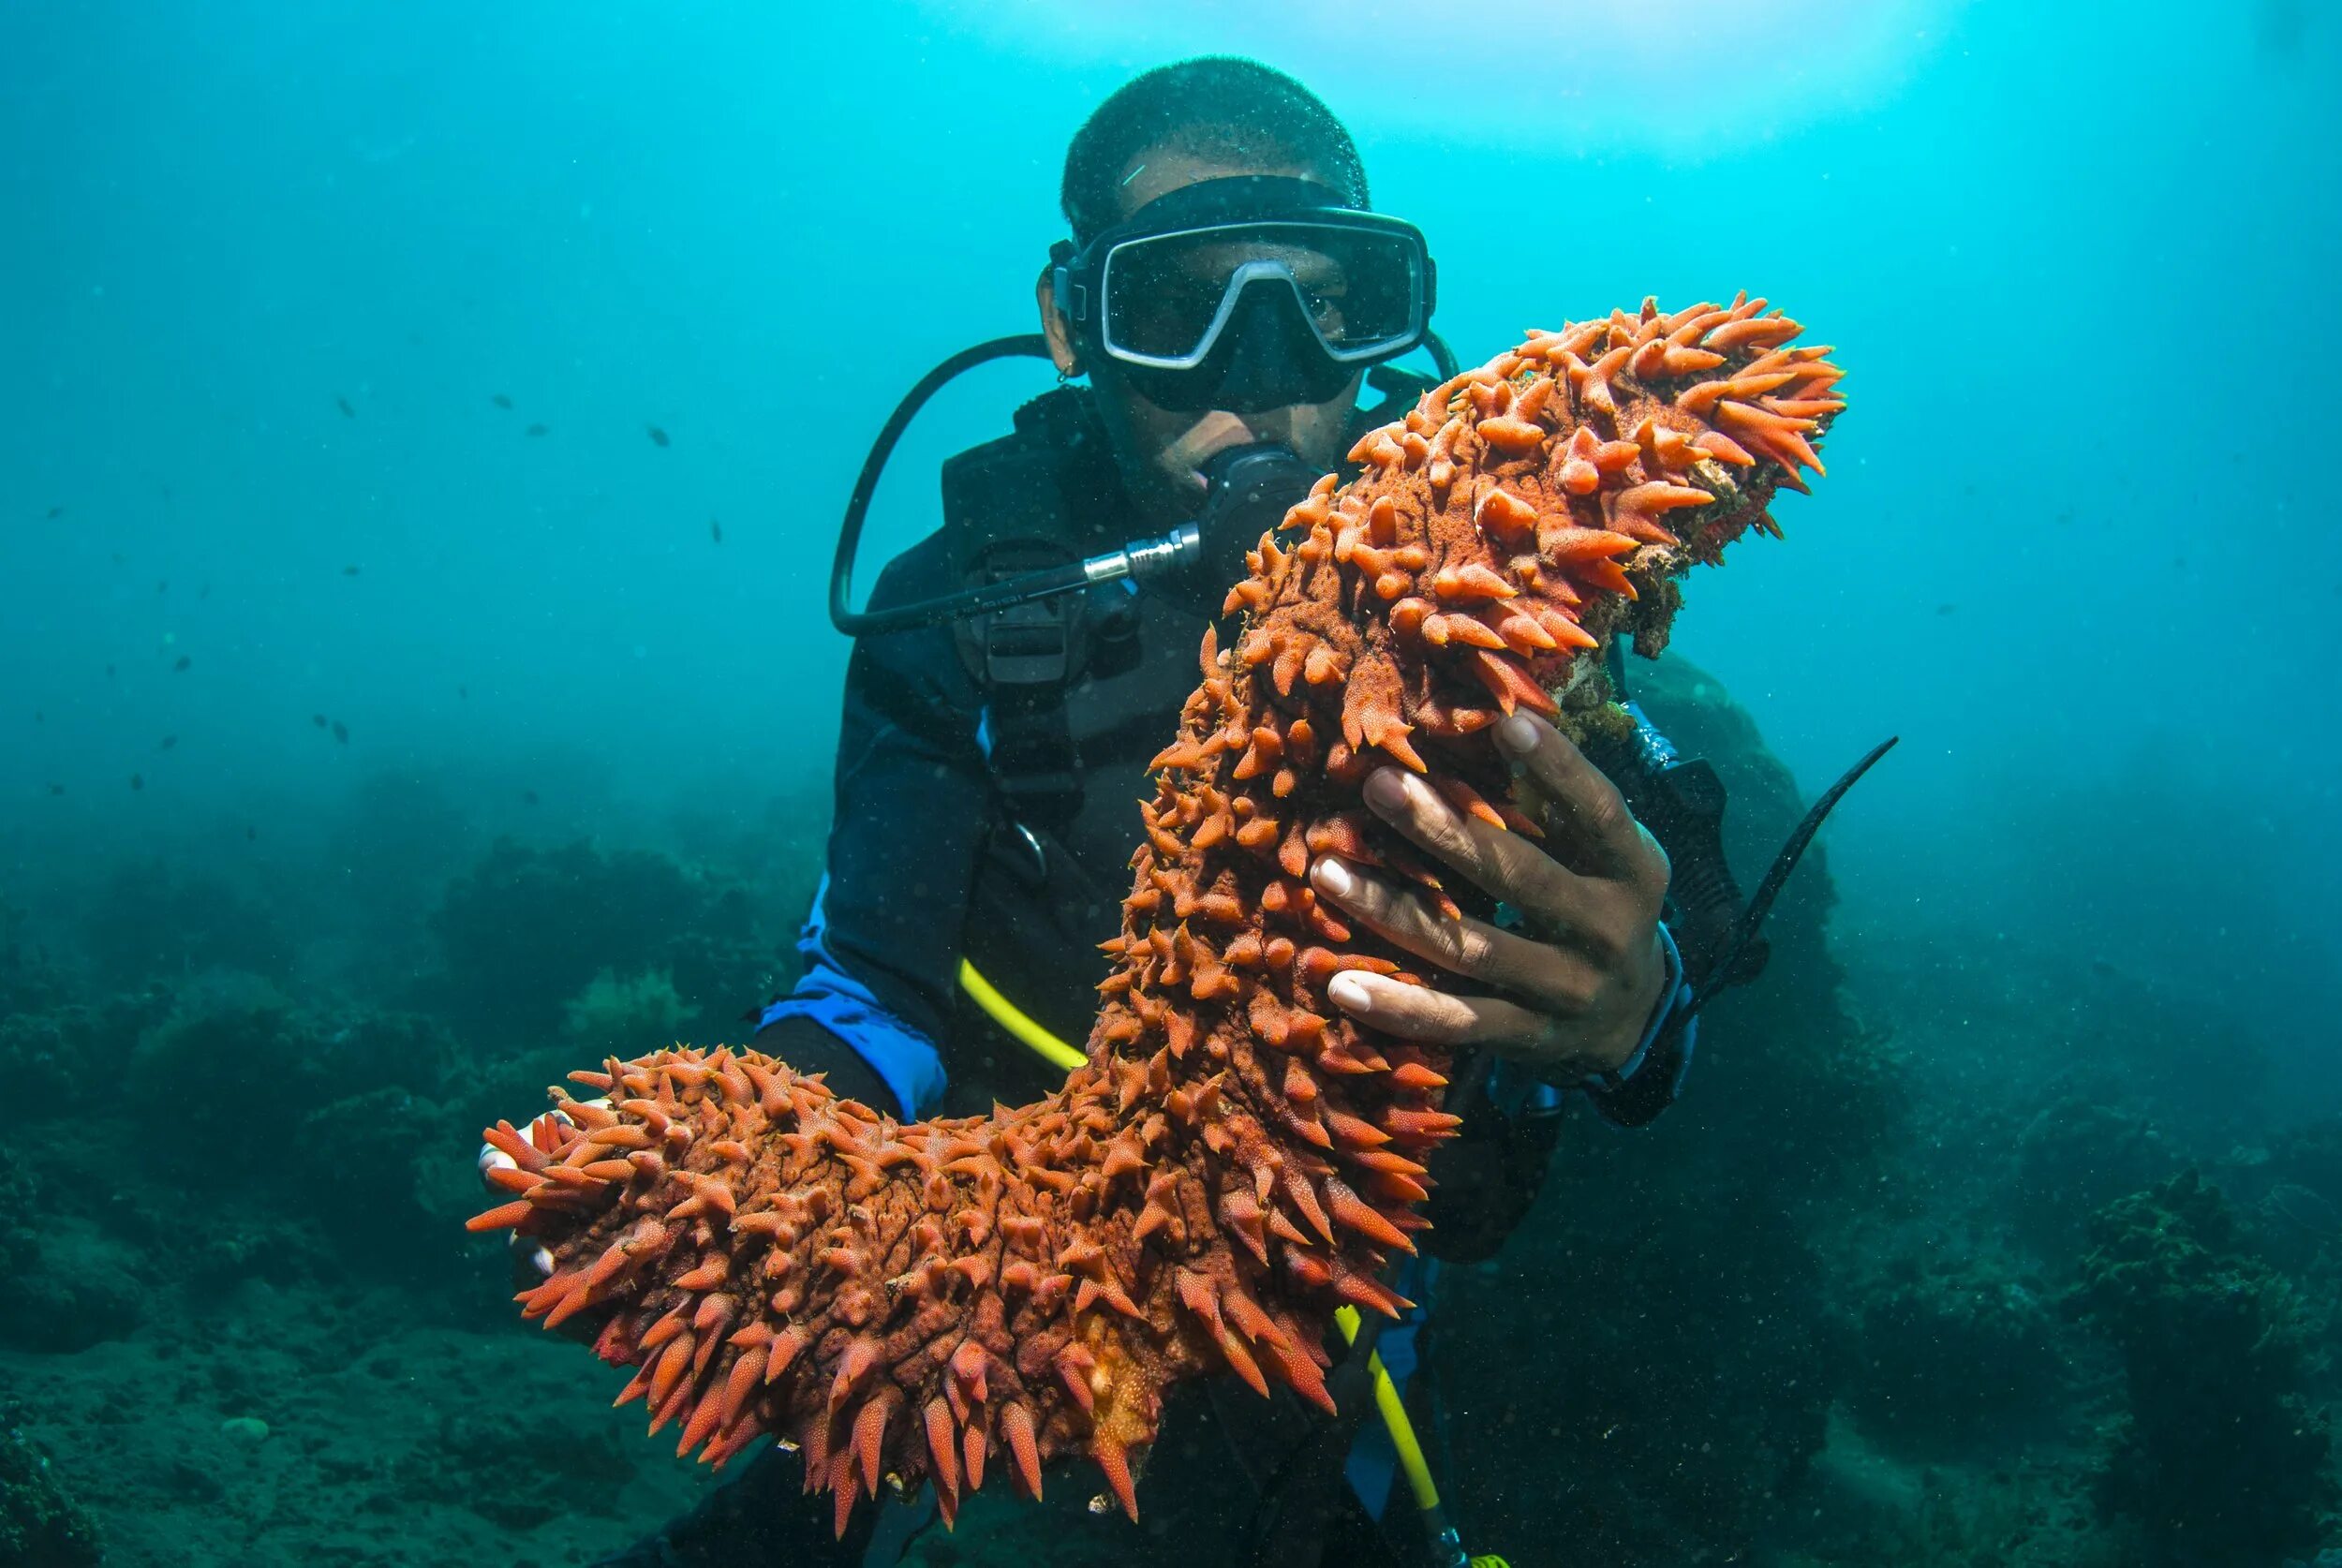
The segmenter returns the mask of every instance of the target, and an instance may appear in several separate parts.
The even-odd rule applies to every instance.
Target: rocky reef
[[[2297,1293],[2257,1256],[2226,1197],[2192,1170],[2106,1206],[2095,1218],[2071,1309],[2120,1355],[2129,1407],[2101,1480],[2100,1497],[2111,1516],[2136,1526],[2143,1559],[2161,1565],[2274,1565],[2319,1548],[2337,1502],[2328,1423],[2307,1399],[2305,1324]]]
[[[99,1535],[94,1523],[68,1494],[51,1459],[23,1430],[20,1413],[8,1401],[0,1400],[0,1568],[92,1568],[101,1561]]]

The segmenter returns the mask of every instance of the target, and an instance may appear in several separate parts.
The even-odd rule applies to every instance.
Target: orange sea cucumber
[[[541,1238],[556,1261],[550,1279],[522,1295],[525,1316],[592,1325],[603,1358],[637,1369],[623,1393],[719,1462],[769,1433],[802,1445],[808,1487],[829,1488],[841,1532],[858,1496],[931,1477],[947,1517],[996,1460],[1036,1494],[1045,1460],[1086,1451],[1135,1517],[1132,1453],[1151,1440],[1168,1384],[1224,1368],[1266,1395],[1271,1378],[1323,1404],[1327,1320],[1340,1304],[1395,1309],[1382,1269],[1423,1224],[1427,1152],[1448,1133],[1445,1054],[1356,1027],[1325,998],[1329,978],[1349,968],[1441,983],[1318,902],[1305,874],[1312,855],[1335,851],[1420,884],[1446,908],[1480,907],[1362,808],[1359,785],[1386,759],[1424,774],[1462,811],[1534,835],[1485,729],[1518,705],[1580,731],[1615,714],[1595,649],[1622,635],[1655,654],[1678,603],[1674,579],[1768,517],[1772,492],[1820,467],[1814,445],[1842,405],[1828,348],[1792,346],[1799,325],[1743,295],[1730,305],[1622,313],[1545,333],[1438,388],[1350,452],[1359,477],[1324,480],[1258,547],[1226,603],[1242,629],[1227,651],[1208,636],[1178,739],[1164,750],[1085,1066],[1036,1104],[904,1126],[752,1051],[673,1049],[571,1076],[607,1096],[486,1134],[515,1164],[494,1175],[513,1198],[471,1222]]]

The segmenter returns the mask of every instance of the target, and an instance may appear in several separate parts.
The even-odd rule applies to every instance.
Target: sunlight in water
[[[1244,0],[1189,0],[1160,6],[1101,7],[1085,0],[1025,0],[1024,4],[974,7],[961,0],[922,0],[921,7],[940,27],[1055,62],[1123,71],[1195,53],[1241,52],[1304,75],[1361,122],[1443,131],[1481,143],[1544,144],[1558,137],[1589,147],[1658,147],[1682,155],[1720,134],[1778,134],[1818,118],[1861,113],[1890,96],[1946,37],[1967,0],[1496,0],[1442,8],[1314,0],[1266,7]],[[1400,90],[1393,91],[1393,56],[1403,52]]]

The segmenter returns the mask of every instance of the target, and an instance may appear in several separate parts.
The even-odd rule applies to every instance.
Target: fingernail
[[[1369,777],[1363,792],[1369,806],[1384,815],[1402,809],[1407,800],[1404,781],[1396,770],[1385,768]]]
[[[1330,859],[1322,859],[1315,864],[1314,880],[1321,890],[1336,897],[1347,896],[1354,890],[1355,880],[1346,867],[1340,862]]]
[[[1371,1011],[1371,992],[1354,972],[1345,970],[1336,975],[1328,984],[1327,992],[1329,998],[1346,1011],[1356,1013]]]
[[[1504,718],[1495,728],[1495,737],[1499,746],[1516,756],[1525,756],[1534,750],[1537,741],[1536,730],[1525,717],[1516,714]]]

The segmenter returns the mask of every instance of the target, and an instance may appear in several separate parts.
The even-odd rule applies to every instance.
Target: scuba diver
[[[1432,381],[1391,363],[1419,350],[1453,370],[1430,326],[1436,273],[1420,232],[1371,208],[1365,171],[1347,130],[1301,83],[1249,60],[1204,57],[1146,72],[1104,100],[1071,141],[1060,197],[1069,230],[1038,275],[1039,335],[990,343],[947,361],[905,400],[862,471],[840,542],[831,614],[855,640],[846,682],[825,872],[801,939],[804,978],[762,1013],[752,1044],[904,1120],[1026,1102],[1054,1087],[1088,1030],[1128,879],[1135,802],[1195,680],[1196,650],[1248,549],[1368,429],[1403,412]],[[1491,1256],[1536,1197],[1566,1099],[1580,1092],[1612,1123],[1641,1126],[1674,1100],[1692,1055],[1697,1001],[1762,959],[1719,848],[1721,792],[1706,764],[1682,761],[1650,726],[1596,758],[1524,712],[1497,727],[1496,741],[1552,804],[1542,846],[1481,826],[1399,768],[1373,775],[1365,798],[1397,830],[1502,903],[1500,924],[1447,918],[1364,867],[1321,857],[1310,872],[1321,895],[1449,975],[1456,989],[1437,992],[1355,970],[1334,983],[1333,1000],[1373,1028],[1458,1049],[1460,1134],[1434,1155],[1428,1255],[1392,1283],[1428,1305],[1440,1265]],[[1238,1389],[1175,1398],[1145,1473],[1146,1524],[1116,1549],[1120,1561],[1462,1564],[1399,1395],[1421,1350],[1423,1309],[1334,1351],[1342,1418]],[[885,565],[863,612],[849,603],[861,519],[895,439],[933,390],[968,366],[1018,353],[1046,354],[1061,384],[1017,409],[1012,432],[943,465],[941,527]],[[696,1509],[604,1567],[892,1562],[924,1519],[921,1500],[859,1511],[843,1542],[832,1542],[828,1509],[806,1506],[795,1455],[769,1446]]]

